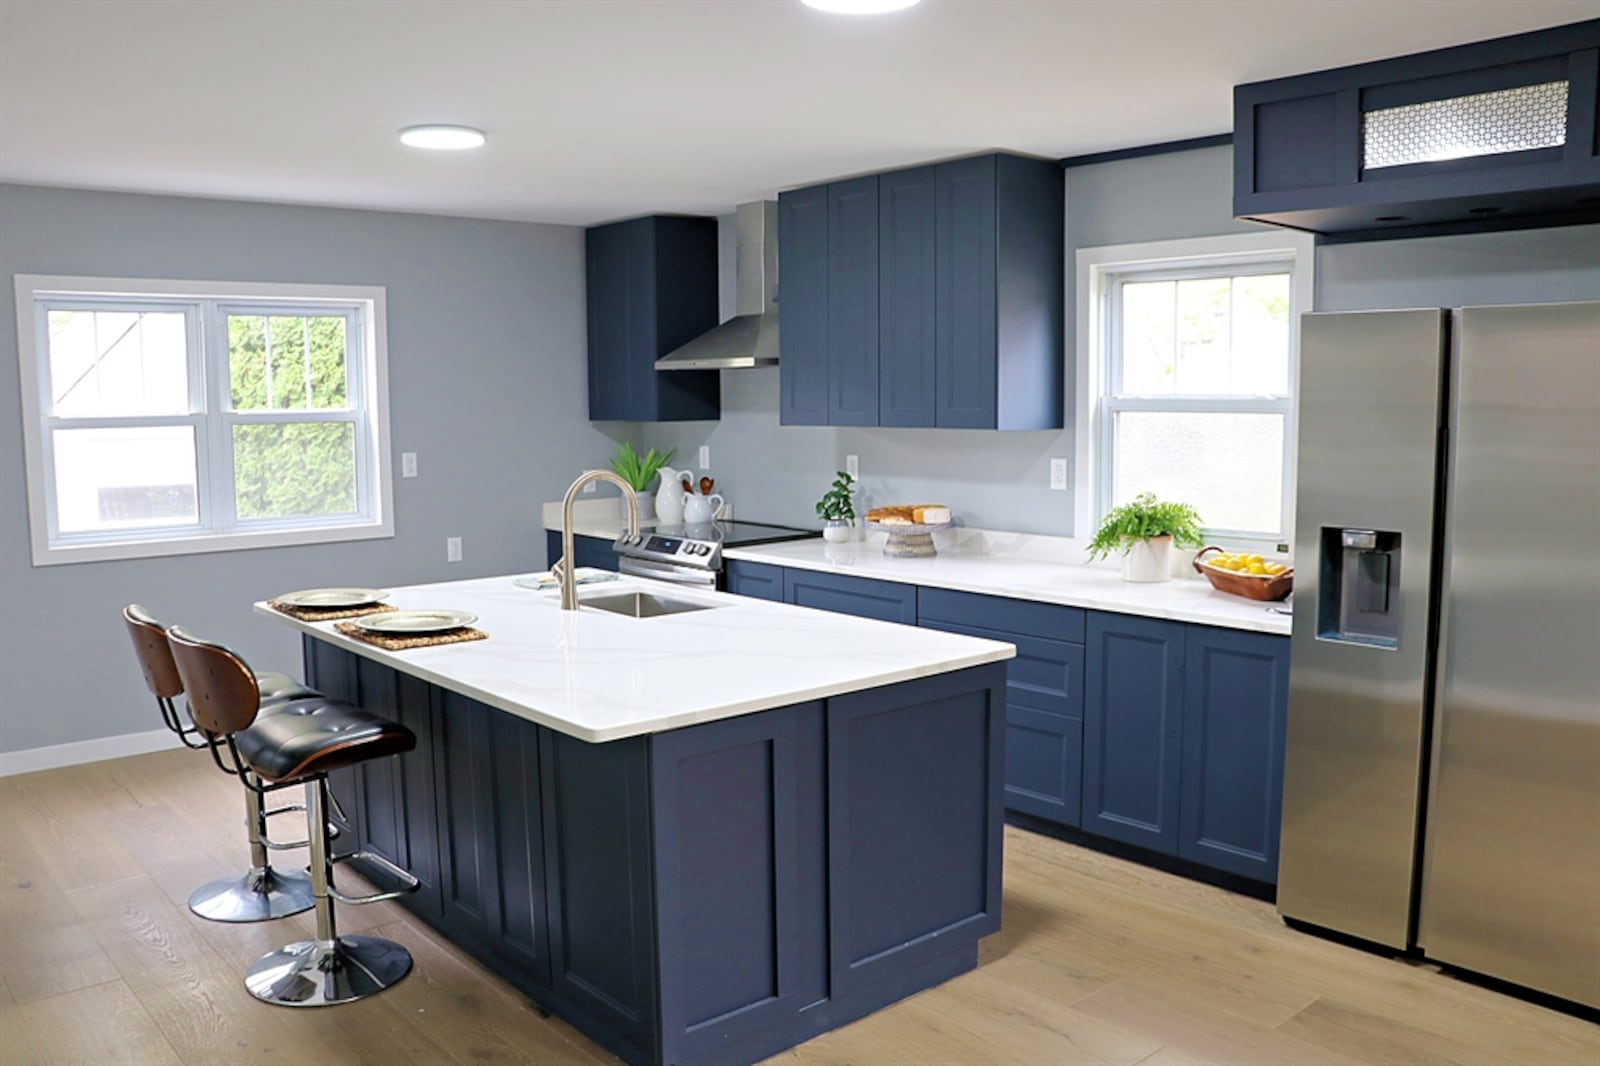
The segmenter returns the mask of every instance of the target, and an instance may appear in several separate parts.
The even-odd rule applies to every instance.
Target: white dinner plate
[[[477,615],[465,611],[464,610],[405,610],[368,615],[354,619],[353,624],[369,632],[408,634],[437,632],[469,625],[477,620]]]
[[[388,590],[364,588],[318,588],[291,592],[274,598],[277,602],[292,606],[317,608],[354,607],[378,602],[390,595]]]

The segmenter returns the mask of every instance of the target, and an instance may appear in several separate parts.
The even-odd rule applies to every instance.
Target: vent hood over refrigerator
[[[777,304],[777,203],[755,202],[738,206],[736,220],[736,316],[656,360],[657,371],[743,368],[776,365],[779,357],[779,328]]]

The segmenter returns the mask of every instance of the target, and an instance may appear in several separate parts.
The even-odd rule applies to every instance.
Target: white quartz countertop
[[[834,544],[815,539],[724,550],[725,558],[1005,597],[1211,625],[1288,636],[1292,618],[1269,608],[1287,609],[1287,603],[1268,604],[1216,591],[1204,579],[1180,579],[1151,584],[1125,582],[1117,569],[1008,553],[1004,544],[992,543],[977,551],[978,542],[964,546],[940,544],[940,554],[932,558],[888,558],[882,554],[880,538]]]
[[[664,731],[1009,659],[1015,655],[1014,645],[632,578],[579,587],[581,600],[635,590],[712,605],[716,608],[638,620],[588,607],[562,612],[556,592],[519,588],[509,576],[394,588],[386,602],[402,609],[458,609],[472,612],[488,640],[389,652],[338,633],[331,622],[303,623],[256,602],[254,610],[323,640],[445,688],[586,741],[599,742]]]

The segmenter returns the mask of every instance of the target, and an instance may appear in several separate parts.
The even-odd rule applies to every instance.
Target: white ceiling
[[[901,14],[855,19],[813,11],[794,0],[165,0],[0,0],[0,181],[586,224],[648,212],[722,213],[739,203],[819,180],[993,148],[1060,157],[1214,134],[1230,129],[1232,85],[1578,21],[1600,13],[1596,0],[932,0]],[[399,145],[396,130],[420,122],[457,122],[485,128],[490,144],[472,153],[426,153]]]

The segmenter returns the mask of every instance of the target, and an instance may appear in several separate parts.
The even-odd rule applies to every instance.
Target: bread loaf
[[[909,506],[883,506],[867,510],[867,520],[871,522],[883,522],[889,519],[899,519],[906,523],[913,522],[913,508]]]
[[[952,516],[948,507],[934,504],[926,504],[922,505],[914,505],[912,518],[916,524],[939,525],[950,523]]]
[[[951,522],[951,512],[947,506],[935,504],[923,504],[919,505],[889,505],[870,509],[866,516],[869,522],[894,525],[915,524],[942,525]]]

